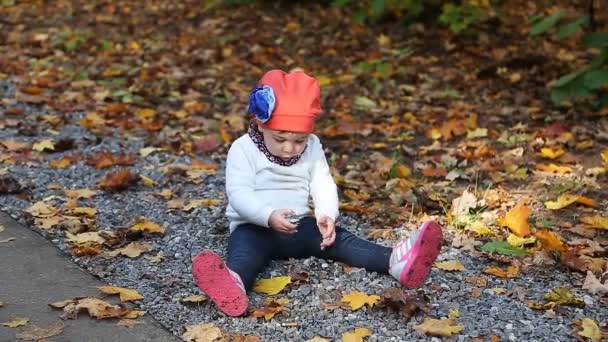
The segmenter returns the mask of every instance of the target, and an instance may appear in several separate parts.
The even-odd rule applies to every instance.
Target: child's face
[[[299,133],[282,131],[272,130],[259,125],[258,127],[263,136],[265,145],[271,154],[285,160],[292,158],[302,153],[306,146],[309,134],[307,133]]]

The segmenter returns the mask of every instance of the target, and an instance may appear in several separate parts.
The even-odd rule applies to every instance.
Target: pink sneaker
[[[240,316],[247,310],[248,304],[248,299],[242,282],[239,276],[234,272],[228,268],[220,256],[209,250],[205,250],[197,255],[193,260],[192,270],[196,282],[199,287],[218,307],[221,311],[230,316]]]
[[[401,283],[405,287],[411,289],[420,287],[425,281],[440,251],[443,239],[441,227],[435,221],[427,221],[411,236],[407,239],[403,240],[393,247],[393,251],[390,258],[389,267],[389,273]]]

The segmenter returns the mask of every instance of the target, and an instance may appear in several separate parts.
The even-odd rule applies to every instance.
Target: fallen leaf
[[[519,274],[519,267],[516,265],[509,265],[506,270],[504,270],[498,267],[490,267],[486,268],[483,272],[487,274],[489,274],[502,278],[516,278]]]
[[[577,335],[588,338],[592,341],[597,342],[601,341],[603,335],[598,326],[596,322],[592,319],[586,317],[582,317],[577,323],[582,329],[576,333]]]
[[[29,318],[15,317],[10,321],[2,323],[2,325],[12,328],[23,326],[29,323],[30,319]]]
[[[429,336],[444,337],[449,337],[456,333],[458,333],[462,331],[464,327],[459,325],[454,325],[453,319],[433,319],[426,317],[423,323],[416,326],[414,328],[417,332],[425,334]]]
[[[140,324],[142,323],[134,319],[122,319],[116,324],[119,326],[123,326],[129,328],[133,328],[135,325]]]
[[[544,299],[548,302],[545,304],[540,304],[533,302],[528,302],[528,306],[533,309],[551,309],[559,305],[565,305],[579,307],[584,307],[585,305],[583,300],[575,297],[570,291],[565,288],[555,288],[549,292],[544,295]]]
[[[114,173],[108,173],[103,179],[98,182],[98,185],[101,189],[111,191],[118,191],[123,190],[139,181],[140,177],[139,175],[130,171],[131,170],[123,169]]]
[[[95,217],[97,213],[97,209],[96,208],[84,207],[77,207],[72,209],[72,214],[76,216],[83,216],[91,218]]]
[[[63,323],[59,322],[46,327],[39,327],[35,325],[30,325],[25,328],[14,336],[18,339],[28,341],[38,341],[62,334],[64,329]]]
[[[428,312],[430,311],[429,299],[422,293],[407,294],[403,289],[391,287],[383,290],[380,294],[381,300],[374,306],[377,308],[385,308],[391,311],[397,312],[402,319],[406,322],[419,311]]]
[[[121,287],[109,286],[102,286],[97,288],[102,292],[106,294],[119,294],[120,300],[122,302],[132,301],[141,299],[145,298],[137,291],[132,289],[123,288]]]
[[[428,167],[424,169],[423,170],[423,175],[424,177],[433,178],[439,178],[444,177],[446,176],[448,172],[446,168],[442,167]]]
[[[144,257],[152,263],[158,263],[162,262],[165,258],[165,254],[161,251],[155,256],[146,256]]]
[[[539,230],[535,232],[535,236],[541,241],[542,245],[554,251],[564,252],[568,249],[562,240],[559,235],[554,232],[547,230]]]
[[[39,218],[43,218],[55,216],[60,210],[51,205],[46,203],[43,201],[39,201],[34,204],[23,211],[35,217]]]
[[[361,342],[365,340],[363,339],[372,335],[372,331],[366,328],[356,328],[352,331],[346,332],[342,334],[342,342]]]
[[[89,242],[90,243],[78,244],[74,245],[71,249],[73,255],[78,256],[92,256],[100,254],[102,251],[103,247],[101,244]]]
[[[66,230],[65,234],[68,239],[72,242],[78,244],[83,244],[88,242],[92,242],[100,244],[103,244],[105,240],[103,237],[99,235],[99,232],[88,232],[76,234],[73,234],[67,231]]]
[[[46,139],[37,143],[32,146],[32,150],[33,150],[41,152],[46,150],[49,151],[53,151],[54,149],[54,143],[52,139]]]
[[[366,304],[370,307],[372,307],[381,299],[380,296],[374,295],[369,295],[365,293],[358,291],[353,291],[341,297],[341,302],[347,303],[353,311],[357,310]]]
[[[199,323],[201,324],[186,326],[186,332],[180,337],[186,342],[217,342],[224,341],[225,337],[221,330],[212,323]]]
[[[72,190],[66,189],[65,188],[64,193],[67,197],[79,199],[89,199],[97,195],[98,192],[96,190],[86,189],[76,189]]]
[[[545,172],[547,172],[559,174],[563,174],[572,173],[573,171],[571,167],[565,166],[561,166],[554,164],[543,164],[541,163],[536,165],[536,169]]]
[[[445,271],[456,271],[460,272],[465,270],[464,266],[461,261],[457,260],[450,260],[448,261],[436,262],[434,266]]]
[[[316,336],[311,339],[306,340],[305,342],[331,342],[331,340],[330,340]]]
[[[54,308],[63,308],[64,313],[61,317],[69,319],[76,319],[80,311],[86,311],[91,317],[99,319],[112,318],[116,318],[124,316],[129,310],[128,308],[122,305],[113,305],[94,297],[88,297],[84,298],[77,298],[66,304],[66,301],[50,304],[49,305]]]
[[[50,162],[50,166],[55,168],[62,169],[69,167],[72,163],[72,160],[68,158],[64,158],[60,160],[51,160]]]
[[[525,245],[535,243],[537,239],[533,236],[531,236],[524,238],[511,233],[507,238],[507,242],[510,244],[515,247],[521,247]]]
[[[480,249],[487,252],[495,252],[499,254],[517,256],[522,256],[528,254],[525,250],[515,247],[505,241],[500,241],[494,240],[496,241],[491,241],[481,246]]]
[[[543,147],[538,154],[541,157],[549,159],[556,159],[563,155],[566,152],[561,148],[554,149],[547,147]]]
[[[163,148],[153,147],[146,147],[139,150],[140,156],[145,157],[146,157],[155,152],[157,152],[167,150]]]
[[[131,230],[136,231],[140,231],[149,233],[153,233],[164,234],[166,229],[157,223],[143,219],[141,219],[136,222],[132,227],[131,225]]]
[[[287,284],[291,283],[291,277],[287,276],[283,276],[279,277],[275,277],[268,279],[263,279],[257,280],[254,286],[254,291],[260,293],[264,293],[270,295],[276,295],[284,289]]]
[[[603,295],[608,294],[608,280],[602,284],[595,276],[592,271],[587,271],[587,273],[582,289],[586,290],[593,295],[598,294]]]
[[[139,257],[143,253],[145,253],[154,249],[150,243],[142,242],[130,242],[127,246],[107,253],[109,256],[113,257],[120,254],[128,257],[133,258]]]
[[[289,301],[285,298],[275,300],[270,300],[265,302],[263,307],[254,309],[251,314],[251,317],[261,318],[262,317],[267,321],[273,318],[277,314],[283,311],[283,307],[287,305]]]
[[[568,206],[576,202],[590,207],[597,208],[598,206],[594,200],[584,196],[569,194],[564,194],[559,197],[556,201],[549,201],[545,202],[546,208],[552,210],[558,210]]]
[[[448,316],[451,318],[457,318],[461,315],[460,314],[459,310],[454,308],[450,308],[448,312]]]
[[[188,303],[199,304],[204,302],[208,299],[207,298],[201,295],[193,295],[185,297],[179,300],[183,303]]]
[[[530,227],[527,220],[531,213],[531,209],[523,204],[518,204],[506,213],[505,217],[500,223],[506,226],[514,233],[518,236],[523,237],[531,234]]]
[[[608,230],[608,217],[603,217],[599,215],[596,215],[592,216],[583,217],[579,220],[584,223],[584,228],[601,229]]]
[[[146,312],[142,310],[132,309],[130,310],[121,317],[129,319],[134,319],[143,316],[145,313]]]

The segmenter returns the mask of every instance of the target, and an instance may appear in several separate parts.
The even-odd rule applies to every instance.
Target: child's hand
[[[321,243],[321,250],[324,250],[325,248],[330,246],[334,243],[336,235],[335,230],[335,224],[333,219],[327,216],[323,215],[317,219],[317,224],[321,233],[323,239]]]
[[[289,234],[293,234],[297,232],[297,225],[289,221],[288,217],[296,214],[292,210],[288,209],[279,209],[272,212],[269,219],[269,226],[273,229],[281,233]]]

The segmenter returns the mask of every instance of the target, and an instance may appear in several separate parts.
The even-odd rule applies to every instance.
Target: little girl
[[[264,75],[249,96],[249,111],[257,118],[251,121],[247,133],[236,140],[229,150],[226,163],[226,189],[229,203],[226,212],[231,225],[226,264],[215,252],[206,249],[193,259],[193,273],[197,284],[226,315],[239,316],[246,312],[248,305],[247,292],[252,289],[256,276],[272,259],[300,258],[315,257],[343,262],[351,266],[392,275],[406,288],[417,288],[423,284],[441,248],[442,232],[438,224],[431,221],[425,223],[408,239],[402,241],[391,249],[359,238],[342,227],[335,227],[339,204],[336,185],[332,177],[319,139],[313,132],[315,120],[321,112],[319,82],[300,70],[288,73],[279,70],[271,70]],[[309,206],[310,197],[314,207],[314,215]]]

